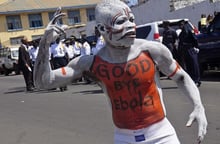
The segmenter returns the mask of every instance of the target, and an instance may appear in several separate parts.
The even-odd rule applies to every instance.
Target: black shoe
[[[201,86],[201,82],[199,81],[200,82],[196,82],[196,86],[199,87]]]
[[[64,87],[60,87],[60,91],[63,92],[64,91]]]
[[[54,91],[58,88],[50,88],[52,89],[48,89],[48,91]]]
[[[31,87],[27,88],[27,91],[30,92],[34,91],[34,87]]]

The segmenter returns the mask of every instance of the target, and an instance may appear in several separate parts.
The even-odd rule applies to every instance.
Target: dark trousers
[[[195,48],[189,48],[184,52],[186,52],[185,54],[185,58],[186,70],[187,72],[191,77],[195,83],[201,82],[200,81],[200,72],[198,60],[198,53],[193,49]]]
[[[56,57],[52,59],[53,64],[53,68],[56,69],[66,66],[68,61],[67,61],[66,57]],[[61,87],[60,88],[61,91],[67,90],[67,86],[66,85]]]
[[[53,59],[53,65],[54,69],[60,68],[66,66],[67,64],[67,59],[64,57],[56,57],[54,58]]]
[[[22,70],[20,71],[22,71],[26,86],[26,89],[29,90],[34,87],[33,76],[33,72],[28,70],[28,68],[24,67],[20,69]]]
[[[177,50],[173,43],[167,43],[169,44],[165,44],[172,54],[173,57],[176,61],[178,57],[178,55]]]

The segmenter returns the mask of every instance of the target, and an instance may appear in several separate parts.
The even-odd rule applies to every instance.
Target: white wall
[[[199,20],[202,13],[206,14],[206,15],[215,13],[213,12],[215,11],[219,11],[220,13],[220,2],[212,3],[209,2],[209,0],[196,4],[192,6],[188,6],[188,7],[171,12],[170,13],[169,0],[149,0],[149,1],[137,7],[133,7],[132,10],[134,12],[135,18],[137,25],[142,24],[149,22],[160,20],[178,18],[189,18],[192,23],[196,26],[197,26]]]

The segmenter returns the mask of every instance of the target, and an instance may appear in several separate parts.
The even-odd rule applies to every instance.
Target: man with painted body
[[[55,70],[51,70],[48,59],[48,51],[49,45],[59,34],[65,32],[55,22],[65,14],[57,13],[54,19],[50,22],[40,43],[39,55],[36,62],[34,76],[35,83],[38,88],[46,89],[56,87],[70,83],[75,79],[81,77],[84,72],[88,73],[98,81],[104,92],[108,97],[111,104],[113,121],[115,125],[115,133],[114,144],[154,144],[158,143],[169,144],[178,144],[179,142],[174,129],[166,117],[166,113],[162,98],[162,91],[159,82],[158,69],[177,83],[178,87],[183,91],[185,95],[189,97],[193,104],[194,108],[190,116],[186,126],[190,126],[195,119],[198,123],[198,144],[202,141],[206,133],[207,123],[204,108],[201,101],[199,92],[196,86],[189,76],[177,63],[173,58],[169,50],[161,43],[148,41],[140,39],[136,39],[135,30],[134,16],[129,7],[121,1],[115,0],[110,1],[104,1],[98,4],[96,8],[96,16],[97,28],[104,37],[106,44],[96,55],[87,55],[78,57],[69,62],[67,66]]]

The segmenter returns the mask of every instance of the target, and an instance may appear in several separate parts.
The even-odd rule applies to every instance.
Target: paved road
[[[0,76],[0,144],[113,144],[113,125],[111,119],[111,115],[106,98],[98,86],[94,84],[87,85],[83,84],[76,84],[68,86],[68,91],[64,92],[56,91],[40,91],[26,94],[22,75],[12,76]],[[192,106],[189,100],[181,94],[174,83],[170,80],[161,78],[161,81],[164,92],[164,99],[167,110],[167,115],[177,131],[179,138],[183,144],[195,144],[197,132],[197,126],[196,122],[191,128],[186,128],[185,124],[192,109]],[[212,75],[206,75],[203,79],[202,87],[200,87],[201,97],[205,106],[209,124],[207,136],[203,143],[206,144],[219,144],[220,138],[220,91],[220,73],[215,73]]]

